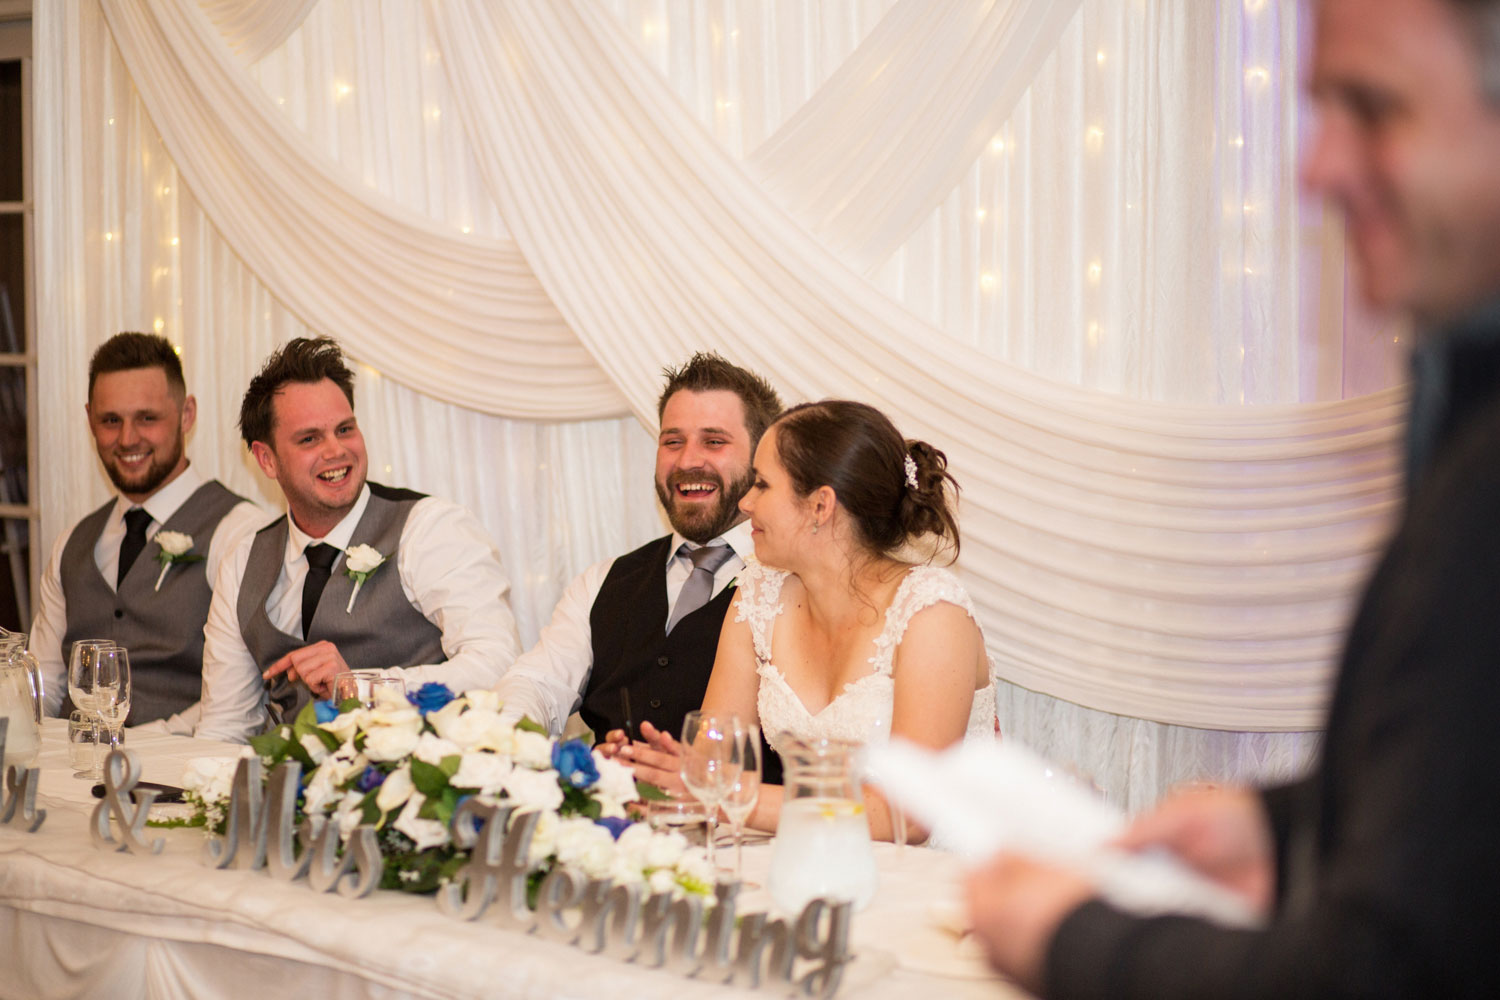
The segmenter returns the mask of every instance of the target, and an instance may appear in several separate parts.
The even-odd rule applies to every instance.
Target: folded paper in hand
[[[1096,881],[1103,897],[1123,909],[1144,914],[1171,912],[1197,915],[1231,926],[1253,926],[1257,919],[1243,898],[1202,877],[1165,852],[1130,853],[1107,846],[1127,826],[1124,814],[1067,778],[1066,774],[1012,740],[967,742],[939,754],[897,739],[870,748],[867,763],[870,778],[893,802],[929,828],[935,841],[976,862],[1004,849],[1082,871]]]

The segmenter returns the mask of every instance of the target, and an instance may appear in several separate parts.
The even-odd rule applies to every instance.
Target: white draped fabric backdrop
[[[44,544],[108,495],[81,414],[89,353],[118,329],[156,329],[179,345],[200,411],[193,460],[271,510],[281,499],[250,463],[233,427],[243,386],[275,344],[309,332],[337,336],[360,365],[357,405],[376,479],[452,497],[476,510],[504,554],[523,640],[531,643],[572,574],[661,532],[649,478],[660,369],[706,347],[767,374],[790,402],[837,394],[876,402],[907,432],[946,449],[963,489],[961,571],[978,604],[1000,686],[1002,729],[1096,779],[1118,803],[1139,807],[1182,779],[1273,779],[1294,773],[1311,755],[1344,621],[1397,503],[1402,331],[1353,310],[1336,218],[1296,192],[1295,159],[1312,123],[1295,81],[1309,21],[1302,4],[1244,0],[79,0],[36,7],[36,231]]]

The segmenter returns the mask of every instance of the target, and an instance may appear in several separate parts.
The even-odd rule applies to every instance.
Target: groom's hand
[[[616,758],[631,765],[637,780],[647,782],[675,795],[682,796],[688,794],[680,775],[681,750],[677,741],[670,734],[657,730],[648,720],[640,723],[640,730],[643,740],[631,742],[619,748],[616,754]]]
[[[302,680],[317,698],[327,699],[331,694],[331,686],[334,676],[350,669],[335,645],[331,642],[324,640],[292,651],[274,662],[263,674],[263,679],[269,680],[284,673],[290,681]]]

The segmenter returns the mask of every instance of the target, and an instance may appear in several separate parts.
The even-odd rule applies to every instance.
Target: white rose
[[[395,726],[380,726],[369,731],[366,735],[364,751],[371,761],[396,761],[404,759],[411,754],[418,744],[419,740],[417,733],[408,728]]]
[[[475,751],[462,753],[459,770],[450,778],[450,785],[457,788],[472,788],[484,795],[492,795],[502,790],[513,766],[507,758],[499,754]]]
[[[390,727],[409,730],[415,735],[423,730],[423,721],[419,711],[404,699],[404,695],[393,692],[383,687],[377,689],[375,707],[364,712],[361,721],[364,727],[371,729]]]
[[[387,776],[377,791],[376,804],[381,811],[387,813],[406,802],[415,792],[408,765],[403,765],[394,772]]]
[[[674,831],[654,832],[646,845],[642,857],[643,867],[651,869],[674,867],[688,849],[689,843],[683,835]]]
[[[627,766],[605,756],[595,749],[592,756],[600,778],[592,790],[600,803],[605,817],[625,816],[624,805],[639,798],[633,771]]]
[[[592,878],[605,878],[610,871],[615,855],[613,838],[607,829],[584,817],[574,817],[561,821],[558,831],[556,852],[560,863],[577,869]]]
[[[619,885],[628,885],[641,884],[646,880],[640,865],[616,850],[609,869],[608,877],[612,883]]]
[[[331,769],[319,767],[306,786],[304,807],[307,814],[312,815],[322,813],[325,805],[329,803],[337,792]]]
[[[440,821],[420,818],[418,812],[426,798],[419,792],[414,791],[393,826],[412,840],[419,851],[446,845],[449,841],[449,832]]]
[[[461,756],[463,750],[455,743],[432,734],[424,732],[420,736],[413,753],[416,758],[434,766],[439,766],[444,758],[450,756]]]
[[[504,788],[509,798],[523,811],[544,810],[557,810],[563,802],[563,793],[558,783],[556,773],[551,771],[537,771],[522,767],[516,767],[505,777]]]
[[[498,712],[503,705],[498,692],[490,689],[477,689],[466,692],[464,696],[471,708],[482,711]]]
[[[647,878],[647,882],[651,895],[673,892],[676,886],[675,873],[669,869],[658,869],[651,872]]]
[[[299,740],[300,744],[311,758],[315,766],[322,764],[329,754],[327,747],[320,738],[311,733],[305,733]]]
[[[193,540],[190,534],[167,530],[158,531],[155,539],[164,553],[173,558],[180,557],[188,553],[193,548]]]
[[[353,738],[360,724],[363,710],[353,710],[340,714],[328,722],[319,724],[319,727],[333,734],[342,742],[347,742]]]
[[[438,735],[451,740],[456,739],[450,730],[466,711],[466,704],[464,699],[456,698],[438,710],[427,714],[426,721]]]
[[[232,787],[232,779],[240,758],[203,758],[190,759],[181,781],[185,790],[194,792],[204,803],[211,803],[228,796]]]
[[[502,721],[498,712],[470,709],[439,731],[444,737],[453,741],[466,750],[490,750],[500,753],[510,754],[515,746],[515,734],[513,728]]]
[[[370,573],[384,562],[386,557],[373,547],[366,544],[359,544],[347,549],[345,553],[345,566],[347,571],[359,573]]]
[[[715,869],[708,864],[706,857],[701,852],[690,851],[685,853],[675,866],[676,874],[710,885],[714,884],[716,877]]]
[[[637,823],[626,828],[616,841],[616,850],[620,856],[627,859],[634,868],[639,869],[645,867],[644,860],[654,835],[652,830],[644,823]]]
[[[342,785],[358,772],[362,771],[368,764],[368,758],[356,749],[351,742],[346,742],[322,763],[321,768],[331,771],[335,785]]]
[[[535,867],[555,852],[559,821],[556,812],[544,811],[538,814],[528,852],[528,865]],[[512,814],[508,830],[520,819],[520,814]]]
[[[336,813],[336,822],[338,823],[340,839],[346,841],[353,831],[363,820],[363,811],[361,807],[365,795],[357,790],[351,790],[346,792],[339,802]]]
[[[547,736],[532,732],[519,730],[514,733],[513,755],[517,763],[536,770],[551,769],[552,740]]]

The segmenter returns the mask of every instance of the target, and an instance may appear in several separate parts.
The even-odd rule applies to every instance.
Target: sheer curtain
[[[1393,506],[1398,330],[1345,312],[1338,225],[1295,195],[1295,149],[1307,122],[1294,87],[1301,8],[1252,2],[734,3],[293,3],[233,4],[105,0],[38,12],[38,245],[47,480],[43,533],[50,538],[106,494],[77,415],[88,352],[116,328],[158,328],[181,345],[202,415],[192,454],[238,489],[275,506],[232,431],[239,392],[274,344],[301,331],[333,332],[363,364],[359,403],[376,477],[450,496],[478,510],[507,559],[524,640],[532,640],[570,574],[661,530],[648,482],[658,369],[706,345],[769,373],[792,399],[846,393],[880,402],[904,429],[947,448],[966,487],[964,563],[1003,683],[1004,728],[1092,774],[1121,801],[1139,805],[1179,778],[1285,775],[1307,758],[1343,616]]]

